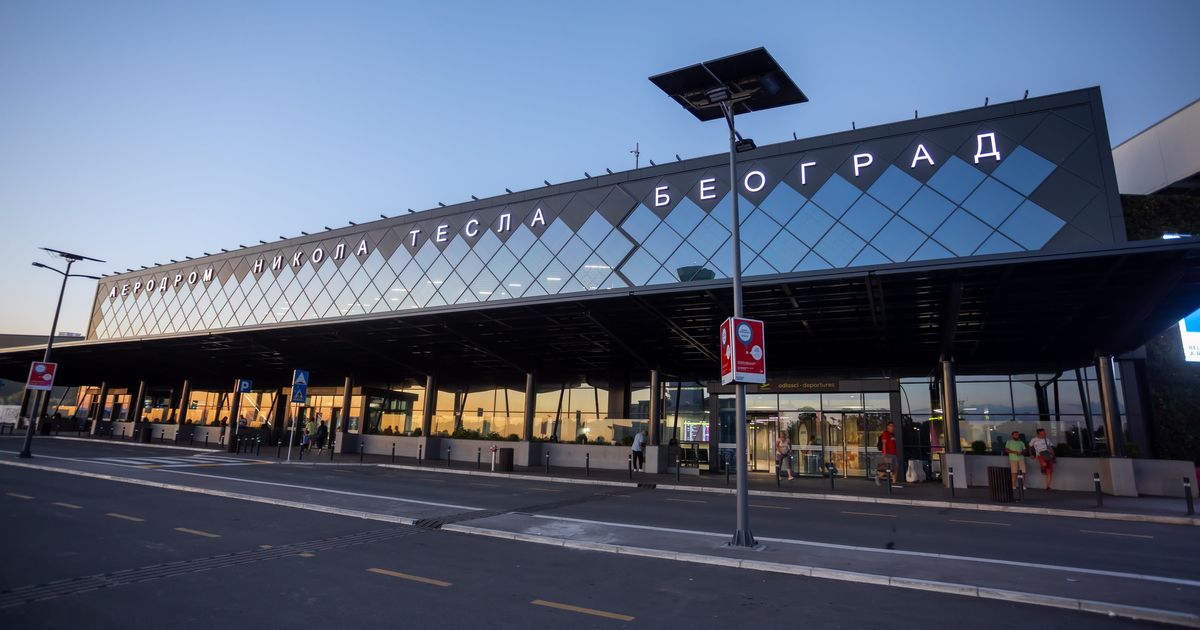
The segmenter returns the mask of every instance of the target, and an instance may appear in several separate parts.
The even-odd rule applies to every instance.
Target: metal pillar
[[[144,409],[144,404],[146,385],[146,381],[139,381],[135,400],[131,401],[132,403],[130,411],[130,419],[136,428],[141,422]]]
[[[1109,457],[1120,457],[1124,454],[1122,435],[1122,430],[1113,369],[1113,360],[1111,355],[1099,355],[1096,360],[1096,368],[1098,376],[1105,434],[1108,450]]]
[[[425,394],[425,400],[422,415],[421,426],[422,436],[429,437],[432,429],[432,423],[438,400],[436,380],[434,374],[429,374],[426,379]]]
[[[187,413],[190,406],[190,385],[189,381],[185,379],[182,386],[180,400],[176,422],[180,426],[184,425],[187,418]],[[232,434],[233,426],[237,417],[231,417],[229,422],[231,426],[227,430],[227,436]]]
[[[957,398],[954,363],[952,358],[943,358],[941,362],[942,374],[942,386],[943,414],[945,426],[945,434],[947,452],[953,454],[961,453],[961,448],[959,435]]]
[[[99,390],[97,407],[89,433],[93,436],[97,435],[99,425],[103,418],[106,402],[108,395],[108,387],[107,382],[102,382]]]
[[[652,369],[650,373],[650,385],[651,395],[649,403],[649,436],[648,444],[657,446],[660,445],[661,439],[660,419],[662,415],[662,404],[660,374],[658,369]]]
[[[535,374],[529,371],[526,375],[525,397],[523,413],[523,432],[522,439],[529,442],[533,436],[534,417],[536,412],[536,389]]]
[[[230,412],[230,425],[227,430],[226,434],[228,438],[225,446],[228,453],[236,453],[240,436],[238,432],[239,425],[238,421],[241,410],[241,400],[242,396],[240,392],[242,379],[235,379]]]

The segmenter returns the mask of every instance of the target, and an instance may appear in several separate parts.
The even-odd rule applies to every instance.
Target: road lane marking
[[[33,499],[34,497],[27,495],[11,492],[7,492],[6,494],[11,497],[22,499],[29,500]]]
[[[442,587],[446,587],[453,586],[451,582],[402,573],[380,568],[370,568],[366,571],[378,574],[417,582]]]
[[[703,504],[708,502],[707,501],[699,500],[686,499],[672,498],[665,498],[666,501],[678,502],[695,503],[699,503]]]
[[[966,524],[972,524],[1011,527],[1010,523],[997,522],[991,521],[972,520],[962,519],[949,519],[950,522]]]
[[[267,544],[263,544],[258,546],[260,550],[261,549],[266,550],[274,548],[272,547],[274,546]]]
[[[771,509],[790,510],[790,507],[769,505],[761,504],[748,504],[752,507]]]
[[[174,530],[180,532],[194,535],[209,538],[220,538],[220,534],[215,534],[199,530],[181,527],[175,527]]]
[[[478,486],[489,487],[499,487],[500,484],[496,484],[476,482],[472,482],[468,485]]]
[[[566,604],[537,599],[530,602],[533,605],[541,606],[551,608],[606,618],[628,622],[633,621],[635,617],[627,615]]]
[[[1138,538],[1147,539],[1152,539],[1155,537],[1151,535],[1134,534],[1128,533],[1112,532],[1080,529],[1079,532],[1093,534],[1117,536]]]
[[[547,492],[562,492],[562,490],[558,489],[545,488],[531,487],[525,487],[525,489],[529,490]]]
[[[296,554],[300,557],[304,558],[308,558],[315,557],[316,554],[311,552],[305,551],[298,554]]]
[[[775,542],[810,547],[929,559],[961,561],[970,563],[1020,567],[1035,570],[1044,570],[1122,578],[1200,588],[1200,580],[1118,571],[994,558],[975,557],[923,551],[877,548],[810,540],[757,536],[758,541]],[[728,540],[728,533],[596,520],[544,514],[529,514],[530,518],[589,524],[621,528],[696,535]]]
[[[846,511],[842,511],[843,514],[853,515],[870,516],[875,517],[896,518],[896,515],[890,514],[878,513],[866,512]]]
[[[124,514],[110,512],[105,515],[107,516],[132,522],[144,522],[144,519],[137,517],[125,515]]]
[[[72,509],[82,509],[82,506],[77,505],[69,503],[61,502],[53,502],[52,505]]]

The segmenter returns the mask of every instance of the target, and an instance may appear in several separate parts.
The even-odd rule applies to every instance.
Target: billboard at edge
[[[1197,310],[1179,322],[1179,327],[1181,338],[1183,351],[1185,360],[1189,362],[1200,362],[1200,310]]]

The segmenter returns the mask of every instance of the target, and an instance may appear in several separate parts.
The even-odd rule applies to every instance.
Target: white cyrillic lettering
[[[325,256],[323,248],[319,247],[314,250],[310,256],[310,260],[311,260],[313,264],[318,264],[323,260]]]
[[[188,284],[193,285],[195,284],[199,277],[199,275],[195,270],[189,273],[187,281],[188,281]]]
[[[282,254],[275,256],[272,262],[271,268],[274,270],[279,270],[282,268],[283,262]]]
[[[990,133],[977,135],[977,150],[974,156],[974,163],[978,164],[982,158],[994,157],[996,161],[1001,161],[1001,156],[997,147],[995,133],[990,131]],[[990,151],[984,152],[984,139],[988,139],[990,146]]]
[[[923,144],[918,144],[910,168],[915,168],[918,161],[925,160],[932,166],[936,164]]]
[[[121,294],[123,296],[127,296],[129,292],[130,286],[128,283],[122,285]]]
[[[474,237],[478,235],[478,231],[477,227],[480,222],[476,219],[471,219],[465,224],[464,229],[465,234],[470,237]]]
[[[868,153],[862,153],[853,155],[853,160],[855,176],[859,177],[861,169],[872,164],[873,162],[873,155]]]
[[[183,277],[182,273],[177,273],[174,278],[173,286],[177,286],[182,282],[183,278]]]
[[[265,259],[261,258],[254,263],[253,273],[257,274],[262,272],[264,268]]]
[[[496,230],[498,233],[506,231],[511,230],[511,213],[504,213],[499,216],[499,224]]]
[[[142,286],[142,285],[141,281],[135,281],[133,284],[132,289],[132,293],[136,295],[140,290]]]
[[[762,190],[765,186],[765,174],[760,171],[755,170],[749,172],[744,176],[743,183],[744,188],[749,192],[757,192]],[[758,181],[757,187],[753,187],[750,182],[752,178],[756,178]]]
[[[699,181],[700,189],[700,199],[704,200],[707,199],[715,199],[715,178],[707,178]]]
[[[117,295],[116,287],[117,286],[113,285],[110,291],[109,297],[114,299]]]
[[[294,253],[293,258],[291,264],[293,267],[297,267],[301,266],[303,257],[303,252],[298,250]]]
[[[414,229],[409,232],[411,239],[410,243],[412,247],[416,247],[417,235],[422,231],[419,229]]]
[[[345,258],[346,254],[345,250],[346,250],[344,243],[339,243],[335,249],[333,259],[338,260]]]
[[[535,209],[535,212],[530,224],[530,228],[537,226],[539,223],[544,226],[545,222],[541,207]]]
[[[168,287],[168,276],[163,276],[160,281],[158,286],[160,292],[165,292]]]
[[[210,267],[204,271],[203,276],[203,281],[207,283],[211,281],[213,276],[213,268]]]
[[[806,185],[806,170],[808,167],[815,166],[817,162],[806,162],[801,164],[800,165],[800,181],[801,185]]]
[[[437,226],[435,233],[435,242],[444,242],[447,240],[448,228],[449,226],[446,224],[441,224]]]
[[[664,206],[670,203],[670,196],[664,191],[668,191],[668,186],[655,187],[655,206],[658,207]]]
[[[145,291],[148,293],[155,291],[156,283],[154,279],[147,280],[145,287]]]
[[[366,255],[369,253],[367,245],[365,239],[361,239],[359,244],[355,253],[357,256]]]

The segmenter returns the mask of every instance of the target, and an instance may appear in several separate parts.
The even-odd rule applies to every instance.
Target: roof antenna
[[[796,132],[792,132],[793,140],[798,140],[798,138]]]
[[[989,103],[989,99],[990,98],[986,97],[985,98],[984,106],[987,107]]]
[[[856,129],[856,125],[854,121],[852,121],[852,130]]]
[[[606,167],[605,169],[608,174],[613,174],[613,171],[609,168]]]
[[[640,143],[635,142],[635,149],[629,152],[635,155],[635,169],[640,168]]]
[[[914,109],[914,119],[918,119],[919,118],[918,111],[917,109]]]
[[[679,155],[680,154],[675,154],[676,160],[678,161],[682,161]]]
[[[1027,99],[1029,95],[1029,91],[1027,88],[1024,92],[1023,100]]]
[[[655,162],[653,160],[649,160],[651,166],[656,166]]]

